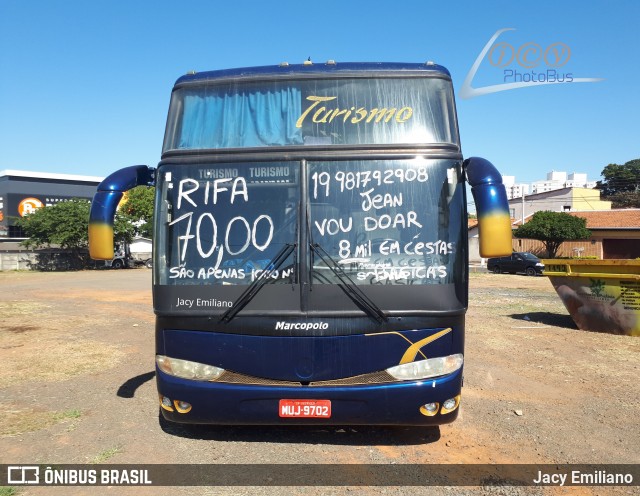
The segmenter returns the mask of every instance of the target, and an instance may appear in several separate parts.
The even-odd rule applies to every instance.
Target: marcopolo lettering
[[[293,323],[281,321],[278,321],[275,326],[275,330],[325,330],[329,328],[329,324],[325,322],[297,322]]]

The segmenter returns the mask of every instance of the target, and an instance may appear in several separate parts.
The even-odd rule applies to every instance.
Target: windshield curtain
[[[191,89],[184,92],[184,110],[178,148],[183,149],[191,148],[198,149],[274,146],[282,146],[290,144],[302,144],[302,137],[299,129],[295,128],[295,116],[300,114],[300,92],[295,88],[285,87],[277,90],[233,91],[210,93]]]
[[[458,134],[451,81],[428,76],[428,78],[374,78],[216,83],[180,87],[173,92],[163,150],[208,149],[308,145],[419,144],[458,144]]]

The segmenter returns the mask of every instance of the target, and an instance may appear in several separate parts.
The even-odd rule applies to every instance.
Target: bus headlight
[[[162,355],[156,355],[156,362],[160,370],[170,375],[186,379],[205,381],[213,381],[217,379],[223,374],[225,370],[221,368],[213,366],[185,360],[173,358]]]
[[[386,369],[386,372],[398,380],[415,380],[436,377],[449,374],[461,368],[463,364],[463,354],[455,354],[444,357],[440,357],[417,361],[399,365]]]

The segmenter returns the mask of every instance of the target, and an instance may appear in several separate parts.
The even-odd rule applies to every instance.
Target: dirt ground
[[[468,313],[463,397],[458,421],[438,428],[384,428],[174,427],[159,421],[154,375],[154,319],[151,300],[151,271],[144,269],[120,271],[90,271],[71,273],[0,272],[0,395],[4,415],[0,416],[0,464],[32,464],[111,463],[115,464],[186,463],[211,464],[327,463],[350,464],[506,463],[527,464],[604,463],[640,463],[640,430],[636,424],[639,412],[640,338],[578,331],[546,277],[485,274],[471,274],[470,308]],[[344,494],[351,491],[360,494],[546,494],[639,494],[638,488],[548,488],[514,487],[453,488],[345,487],[111,488],[30,487],[2,493],[23,495],[54,494]]]

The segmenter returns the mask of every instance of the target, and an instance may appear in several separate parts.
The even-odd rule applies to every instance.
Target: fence
[[[81,256],[75,255],[70,252],[58,249],[31,250],[21,249],[6,249],[2,250],[0,245],[0,271],[19,270],[38,270],[42,271],[75,270],[81,269],[96,264],[88,263],[88,256]]]
[[[11,270],[30,270],[35,262],[36,264],[36,253],[32,252],[0,252],[0,270],[4,271]]]
[[[585,240],[581,241],[566,241],[562,243],[557,253],[556,257],[596,257],[601,260],[603,251],[602,241],[598,240]],[[514,251],[525,252],[530,252],[543,258],[547,257],[546,249],[541,241],[529,239],[522,239],[514,238],[512,244]]]

